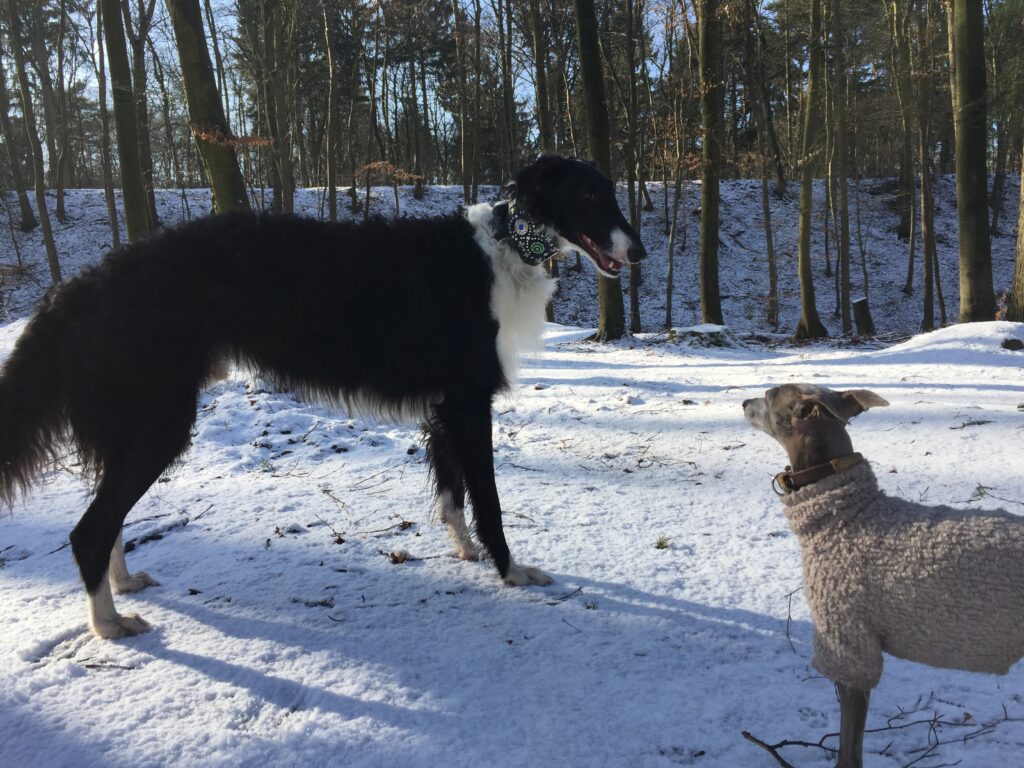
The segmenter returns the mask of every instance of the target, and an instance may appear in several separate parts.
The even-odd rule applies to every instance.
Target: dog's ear
[[[805,394],[793,410],[794,416],[799,419],[813,418],[827,415],[846,423],[854,417],[873,407],[885,406],[889,403],[876,394],[868,390],[850,390],[838,392],[822,388],[819,392]]]
[[[838,393],[842,403],[844,418],[848,420],[874,407],[889,406],[888,401],[871,391],[863,389],[849,390]]]

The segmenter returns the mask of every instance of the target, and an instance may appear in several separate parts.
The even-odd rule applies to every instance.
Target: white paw
[[[130,614],[126,615],[114,614],[112,618],[97,619],[92,622],[91,629],[96,636],[105,639],[115,639],[137,635],[151,630],[151,625],[137,614]]]
[[[456,557],[462,560],[469,561],[478,561],[481,555],[479,547],[475,543],[470,540],[464,540],[453,537],[454,548]]]
[[[118,594],[134,593],[142,590],[149,586],[158,586],[159,582],[154,579],[146,572],[139,572],[119,580],[113,580],[112,587],[113,591]]]
[[[507,573],[504,578],[504,582],[508,585],[513,586],[523,586],[531,584],[544,586],[553,583],[554,579],[540,569],[526,566],[520,566],[512,562]]]

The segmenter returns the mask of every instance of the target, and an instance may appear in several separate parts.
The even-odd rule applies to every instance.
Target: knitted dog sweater
[[[883,666],[882,652],[934,666],[1002,674],[1024,654],[1024,519],[1002,511],[978,512],[912,503],[883,494],[869,465],[864,462],[847,471],[782,496],[786,514],[801,546],[805,584],[814,626],[812,665],[827,678],[866,691],[877,685]]]

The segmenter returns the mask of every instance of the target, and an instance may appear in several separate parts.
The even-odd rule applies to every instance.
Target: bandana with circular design
[[[547,228],[518,213],[515,208],[515,201],[511,199],[508,203],[508,212],[506,223],[508,237],[512,240],[522,260],[532,265],[538,265],[558,254],[559,249],[547,232]]]

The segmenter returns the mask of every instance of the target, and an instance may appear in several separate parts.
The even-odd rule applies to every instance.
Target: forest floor
[[[8,619],[0,644],[0,765],[93,766],[237,765],[452,766],[775,766],[774,758],[742,737],[743,730],[771,744],[786,739],[834,747],[839,712],[832,685],[809,667],[811,631],[796,543],[769,482],[786,461],[779,446],[744,423],[740,402],[788,380],[873,389],[892,404],[859,417],[850,432],[889,494],[929,503],[1024,512],[1024,353],[1001,348],[1006,337],[1024,340],[1024,325],[1001,322],[960,325],[893,343],[793,345],[766,333],[762,323],[764,266],[756,184],[735,181],[725,186],[727,232],[722,239],[727,331],[711,328],[661,333],[664,240],[647,236],[645,334],[607,346],[582,341],[595,321],[592,267],[568,275],[543,351],[525,357],[520,380],[495,406],[495,464],[510,546],[518,561],[549,570],[557,582],[546,588],[504,588],[488,564],[456,561],[442,526],[432,514],[425,453],[418,429],[357,419],[267,390],[238,370],[203,394],[190,453],[137,504],[124,529],[130,567],[151,573],[162,585],[118,600],[122,610],[140,613],[156,627],[146,635],[110,643],[86,634],[84,596],[65,542],[91,491],[72,455],[54,464],[33,494],[0,520],[0,610]],[[889,657],[868,717],[867,762],[878,767],[1017,764],[1024,739],[1024,666],[1002,677],[933,669]],[[919,321],[919,295],[902,297],[906,252],[890,230],[896,219],[866,182],[862,208],[876,324],[892,338],[910,336]],[[8,355],[47,282],[37,235],[18,236],[26,270],[15,270],[10,240],[0,246],[5,301],[16,319],[0,327],[0,361]],[[57,229],[68,276],[101,257],[108,232],[101,194],[83,190],[68,199],[73,221]],[[955,209],[943,197],[940,246],[949,314],[955,317]],[[1012,264],[1012,216],[995,247],[997,288],[1008,287]],[[796,766],[830,767],[835,759],[819,746],[788,746],[780,752]],[[677,280],[677,326],[695,322],[695,278]],[[453,208],[456,190],[432,189],[421,209],[402,197],[403,210],[422,214]],[[780,276],[796,275],[785,225],[780,240]],[[696,218],[678,274],[693,275]],[[784,293],[783,329],[794,326],[799,297]],[[176,193],[160,197],[164,218],[176,218]],[[316,191],[303,192],[303,210],[315,212]],[[778,201],[779,221],[795,211],[795,202]],[[819,270],[822,315],[830,294]],[[660,232],[655,213],[644,233]],[[1016,184],[1006,206],[1016,210]],[[377,203],[387,214],[387,189]]]

